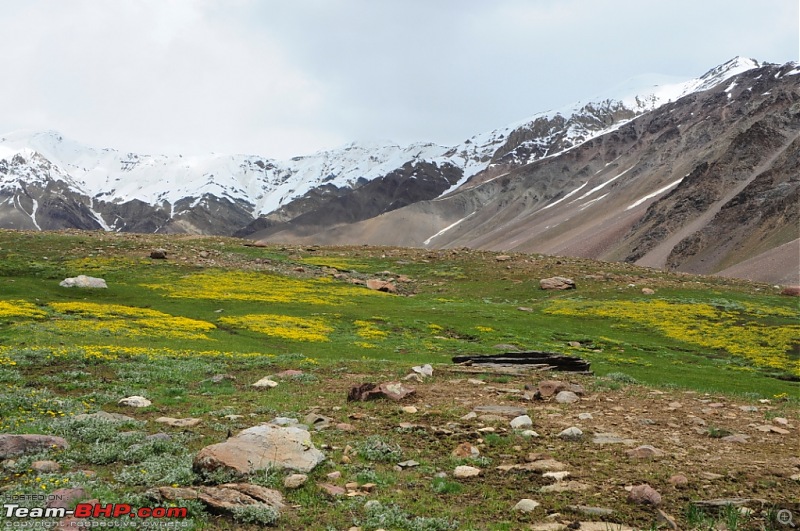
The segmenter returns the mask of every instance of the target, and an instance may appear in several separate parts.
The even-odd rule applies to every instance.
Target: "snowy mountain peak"
[[[356,141],[338,148],[281,161],[255,155],[235,155],[213,154],[194,156],[149,155],[94,148],[66,138],[57,131],[20,131],[0,136],[0,163],[11,160],[17,154],[39,153],[48,165],[48,175],[69,177],[70,184],[89,197],[116,204],[138,201],[156,208],[167,208],[169,220],[193,208],[207,196],[234,203],[252,218],[268,214],[322,186],[348,189],[422,162],[448,169],[449,190],[453,190],[480,173],[483,179],[491,179],[505,171],[504,166],[524,164],[555,155],[611,130],[640,115],[693,92],[709,89],[740,73],[761,66],[757,60],[737,57],[688,82],[654,75],[636,77],[602,94],[560,109],[536,114],[529,118],[491,131],[475,135],[455,146],[446,147],[430,143],[419,143],[403,146],[390,141]],[[11,175],[7,174],[0,189],[10,186]],[[453,179],[452,169],[460,173],[461,179]],[[35,170],[14,175],[34,175]]]

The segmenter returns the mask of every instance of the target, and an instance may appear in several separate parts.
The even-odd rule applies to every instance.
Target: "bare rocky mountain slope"
[[[281,161],[254,155],[146,155],[81,145],[55,132],[16,132],[0,136],[0,227],[30,230],[84,229],[128,232],[233,235],[269,242],[332,244],[382,244],[432,248],[461,247],[581,256],[691,272],[733,275],[777,283],[799,283],[800,243],[798,224],[798,132],[800,128],[800,70],[796,62],[780,66],[737,57],[690,81],[664,83],[664,79],[646,75],[582,102],[470,137],[454,147],[420,143],[404,147],[389,142],[351,145]]]
[[[274,242],[299,241],[329,244],[368,244],[439,248],[465,247],[586,257],[696,273],[740,276],[768,282],[797,284],[800,265],[800,80],[796,63],[753,68],[707,90],[689,94],[553,156],[545,156],[527,164],[504,164],[500,173],[491,166],[452,192],[428,201],[423,201],[359,222],[328,226],[310,234],[308,224],[288,223],[252,237]],[[499,165],[507,157],[498,154],[494,159]]]

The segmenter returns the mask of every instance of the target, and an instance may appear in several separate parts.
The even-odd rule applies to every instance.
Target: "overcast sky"
[[[244,153],[283,158],[337,147],[350,141],[391,140],[403,144],[424,140],[450,146],[474,135],[590,96],[639,74],[656,73],[691,79],[738,55],[775,63],[797,61],[800,45],[799,0],[450,0],[1,0],[2,68],[0,87],[0,133],[21,129],[53,129],[92,146],[151,153]]]

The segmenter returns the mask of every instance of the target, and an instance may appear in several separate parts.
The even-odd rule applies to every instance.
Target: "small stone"
[[[653,488],[646,484],[642,484],[633,487],[630,491],[628,496],[628,500],[634,503],[645,504],[656,506],[660,505],[661,501],[661,495]]]
[[[557,481],[562,481],[571,474],[567,471],[552,471],[548,472],[542,473],[542,477],[554,479]]]
[[[532,511],[539,507],[541,504],[531,499],[522,499],[512,508],[516,511],[527,513]]]
[[[482,380],[470,378],[470,379],[467,380],[467,382],[473,385],[486,385],[486,382]]]
[[[286,378],[292,378],[300,376],[304,374],[302,370],[288,369],[277,373],[272,377],[281,379]]]
[[[770,430],[771,432],[783,435],[786,435],[790,433],[790,431],[776,426],[772,426]]]
[[[403,469],[407,468],[411,468],[419,466],[420,463],[414,460],[407,460],[397,464],[397,466],[401,467]]]
[[[527,415],[523,415],[516,417],[510,422],[510,426],[514,429],[518,429],[530,427],[532,426],[532,419]]]
[[[333,497],[340,496],[346,494],[346,489],[338,486],[326,483],[319,483],[318,487],[326,494]]]
[[[658,457],[662,457],[665,453],[663,451],[651,445],[641,445],[639,447],[625,451],[628,457],[636,459],[650,459]]]
[[[536,432],[537,431],[532,430],[525,430],[520,433],[521,436],[525,437],[536,438],[541,436]]]
[[[123,398],[118,401],[118,405],[120,405],[138,408],[148,407],[148,406],[152,405],[152,402],[144,397],[140,396],[131,396]]]
[[[740,410],[746,412],[756,412],[759,410],[757,406],[745,405],[739,407]]]
[[[772,419],[773,423],[778,424],[785,426],[787,426],[789,423],[788,419],[781,417],[776,417]]]
[[[34,461],[30,466],[31,469],[38,473],[54,473],[58,472],[61,468],[60,464],[54,461],[50,460],[40,460],[38,461]]]
[[[566,390],[558,393],[555,398],[556,402],[564,404],[571,404],[579,401],[580,397],[572,391],[566,391]]]
[[[336,423],[335,428],[341,431],[345,431],[350,432],[355,431],[355,427],[351,424],[347,423]]]
[[[538,385],[538,392],[541,397],[546,398],[554,395],[561,391],[566,390],[566,385],[564,382],[555,380],[542,380]]]
[[[359,484],[356,482],[349,482],[345,484],[345,487],[346,489],[351,491],[356,490],[359,488]]]
[[[608,508],[588,506],[582,505],[571,505],[567,507],[572,511],[577,512],[585,515],[592,516],[611,516],[614,512],[613,510]]]
[[[340,479],[342,475],[341,471],[333,471],[335,472],[327,473],[326,477],[331,480],[335,480]]]
[[[539,490],[540,493],[553,493],[572,492],[583,491],[589,489],[589,485],[576,481],[571,481],[567,482],[558,482],[554,484],[541,487]]]
[[[748,442],[749,436],[742,434],[733,434],[721,438],[722,441],[731,443],[735,443],[744,444]]]
[[[225,415],[223,418],[227,420],[234,421],[244,418],[244,416],[243,415],[235,414],[228,414],[230,415]]]
[[[655,293],[655,291],[653,289],[649,288],[642,288],[641,293],[644,295],[654,295]]]
[[[452,452],[452,456],[460,458],[471,458],[478,457],[480,453],[479,449],[467,441],[458,445]]]
[[[711,481],[721,479],[725,476],[724,475],[710,472],[701,472],[700,471],[699,476],[703,479]]]
[[[557,436],[563,440],[572,441],[580,441],[583,437],[583,431],[577,427],[573,426],[562,431]]]
[[[476,477],[482,473],[481,469],[470,466],[462,465],[456,467],[453,475],[455,478],[462,479]]]
[[[680,474],[675,474],[669,478],[669,483],[671,484],[676,488],[682,488],[688,486],[689,482],[687,476]]]
[[[156,422],[165,424],[172,427],[179,427],[183,428],[196,426],[202,422],[202,420],[198,418],[188,418],[180,419],[169,417],[160,417],[155,420]]]
[[[419,374],[424,377],[431,377],[433,374],[433,370],[431,364],[424,364],[426,365],[416,366],[412,367],[412,371]]]
[[[284,484],[285,488],[290,489],[296,489],[302,487],[307,481],[309,477],[305,474],[291,474],[284,479]]]
[[[269,377],[265,377],[252,384],[252,387],[259,388],[274,388],[280,385]]]
[[[591,413],[585,412],[586,413],[581,413],[578,415],[578,419],[581,420],[591,420],[593,419],[593,415]]]
[[[418,409],[414,406],[404,406],[400,408],[403,413],[411,414],[414,414],[418,412]]]
[[[540,288],[543,290],[562,290],[575,289],[576,287],[574,280],[564,277],[557,276],[549,278],[540,279]]]

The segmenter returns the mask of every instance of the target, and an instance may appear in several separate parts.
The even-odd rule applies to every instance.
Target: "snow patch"
[[[460,219],[448,226],[441,230],[424,241],[422,245],[429,245],[432,240],[450,230],[476,213],[474,210],[472,213]]]
[[[636,166],[634,165],[626,170],[605,182],[595,187],[582,195],[578,198],[572,201],[571,203],[578,201],[587,197],[600,190],[620,177],[624,175]]]
[[[568,193],[560,199],[543,207],[542,210],[545,210],[554,206],[555,206],[565,200],[574,195],[578,192],[583,188],[588,185],[588,180],[576,189]]]
[[[625,209],[626,211],[634,208],[638,206],[646,201],[659,195],[679,184],[684,178],[682,177],[648,195],[641,198],[630,205]]]

